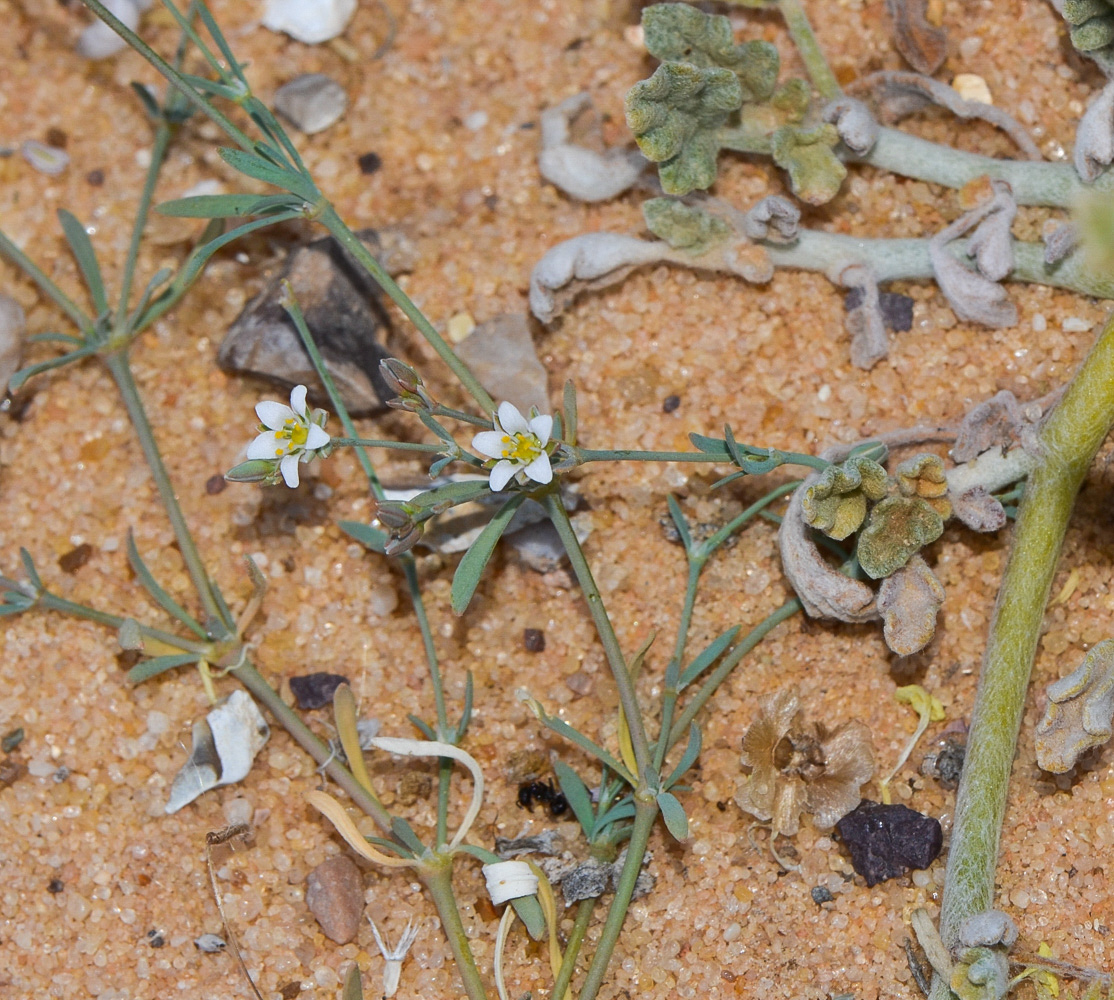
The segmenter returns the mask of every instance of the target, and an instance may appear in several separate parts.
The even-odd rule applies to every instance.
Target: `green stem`
[[[719,665],[707,678],[671,728],[668,739],[668,748],[672,748],[680,739],[687,738],[691,724],[701,709],[744,656],[752,650],[768,633],[803,607],[795,597],[783,605],[761,622],[722,659]]]
[[[573,929],[566,943],[561,967],[555,980],[551,996],[555,1000],[562,1000],[575,972],[577,959],[583,944],[596,905],[599,897],[582,898],[578,904]]]
[[[626,660],[603,603],[603,600],[563,504],[556,492],[552,491],[545,495],[543,502],[548,515],[561,539],[596,627],[618,689],[619,697],[630,733],[631,743],[637,765],[639,784],[645,786],[651,775],[651,758],[644,722]]]
[[[374,796],[358,782],[352,774],[305,724],[293,709],[286,705],[274,689],[249,661],[229,671],[270,713],[302,749],[306,751],[366,814],[388,835],[391,831],[391,816]]]
[[[722,544],[736,531],[755,516],[761,513],[772,503],[792,492],[800,485],[800,481],[791,480],[777,487],[761,498],[719,529],[703,543],[699,547],[705,560],[717,548]],[[818,468],[823,468],[830,464],[821,459],[816,459],[824,464]]]
[[[1040,433],[1042,461],[1030,475],[1019,511],[1015,537],[998,598],[979,681],[956,806],[941,914],[941,935],[946,946],[954,948],[961,925],[968,918],[993,906],[994,878],[1009,781],[1031,671],[1051,583],[1076,494],[1097,451],[1114,423],[1114,320],[1107,325]],[[932,997],[948,997],[947,984],[934,984]]]
[[[42,271],[19,247],[0,230],[0,256],[4,256],[32,279],[42,292],[64,311],[87,338],[93,333],[93,320]]]
[[[439,854],[436,861],[425,862],[417,868],[418,877],[429,893],[436,907],[444,933],[451,949],[465,989],[470,1000],[487,1000],[487,994],[470,948],[467,934],[462,921],[451,883],[452,871],[450,858]]]
[[[424,315],[387,273],[379,262],[341,219],[332,205],[326,203],[318,220],[370,274],[383,290],[415,326],[485,413],[494,413],[495,402],[468,368],[436,330]]]
[[[841,89],[834,74],[830,68],[799,0],[776,0],[790,35],[803,62],[812,84],[821,96],[827,101],[833,100],[841,95]]]
[[[601,986],[622,928],[646,851],[651,830],[658,813],[657,803],[653,800],[645,801],[635,796],[635,816],[625,862],[598,944],[579,995],[579,1000],[594,1000]],[[559,1000],[560,994],[553,994]]]
[[[694,607],[700,575],[708,557],[704,552],[690,552],[687,581],[674,652],[666,673],[667,681],[663,692],[661,724],[654,754],[654,768],[657,773],[661,772],[668,749],[666,736],[670,731],[679,693],[677,685],[680,674]]]
[[[365,439],[357,437],[333,438],[333,445],[340,447],[377,447],[398,450],[431,453],[439,453],[445,450],[444,444],[421,443],[374,439]]]
[[[235,634],[235,623],[223,616],[221,605],[214,595],[212,582],[202,562],[178,502],[177,497],[161,456],[129,365],[126,350],[116,350],[101,357],[115,381],[134,428],[174,532],[180,552],[208,619],[207,628],[223,627],[224,634],[215,637],[228,638]]]
[[[733,462],[726,451],[720,455],[697,451],[663,451],[620,449],[609,450],[603,449],[586,449],[563,444],[562,449],[571,453],[576,459],[578,464],[600,461],[666,461],[713,464]],[[780,452],[785,464],[800,465],[823,470],[830,463],[811,455],[800,453]],[[755,460],[761,460],[758,455]]]

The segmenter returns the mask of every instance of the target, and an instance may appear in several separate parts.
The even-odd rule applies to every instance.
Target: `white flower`
[[[486,880],[486,886],[493,904],[498,905],[513,899],[534,895],[538,892],[539,880],[526,862],[520,861],[505,861],[484,865],[482,870]]]
[[[331,437],[322,429],[327,416],[321,409],[308,414],[306,405],[307,387],[299,384],[291,392],[289,406],[275,401],[263,401],[256,406],[256,413],[261,422],[261,432],[247,448],[248,460],[267,460],[277,462],[282,478],[290,488],[299,486],[298,463],[311,461],[318,452],[329,444]]]
[[[389,941],[385,942],[374,921],[368,916],[376,942],[385,961],[382,997],[387,998],[394,997],[398,987],[402,964],[419,931],[409,919],[397,948],[390,948]]]
[[[546,448],[553,428],[553,416],[539,414],[534,408],[528,421],[511,402],[502,402],[493,418],[494,430],[481,432],[473,438],[472,447],[484,456],[497,460],[491,471],[490,486],[495,493],[503,490],[513,477],[522,486],[528,479],[543,485],[551,482],[553,473]]]

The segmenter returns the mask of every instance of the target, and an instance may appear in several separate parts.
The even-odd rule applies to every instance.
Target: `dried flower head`
[[[741,808],[758,819],[770,822],[774,834],[796,835],[802,811],[810,814],[818,827],[829,828],[861,802],[859,789],[875,773],[870,731],[862,722],[850,721],[829,732],[822,724],[806,723],[800,710],[798,690],[791,688],[777,692],[765,700],[744,737],[741,764],[751,770],[750,776],[734,797]]]

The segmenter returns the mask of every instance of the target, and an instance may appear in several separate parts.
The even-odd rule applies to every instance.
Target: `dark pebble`
[[[914,301],[911,297],[897,293],[879,292],[879,303],[885,327],[892,332],[906,332],[912,328]],[[862,303],[863,291],[859,288],[853,288],[845,294],[844,304],[845,310],[850,312]]]
[[[138,650],[124,650],[114,655],[120,670],[129,671],[138,663],[143,654]]]
[[[372,151],[363,154],[359,156],[357,161],[361,174],[366,175],[371,175],[379,171],[382,166],[382,161],[380,155]]]
[[[324,672],[318,672],[306,675],[291,677],[289,683],[296,700],[297,707],[303,710],[319,709],[331,704],[336,690],[341,684],[347,683],[347,678],[343,676]]]
[[[813,900],[817,905],[832,902],[834,898],[831,892],[827,887],[821,886],[816,886],[811,889],[810,893]]]
[[[74,573],[88,562],[93,552],[92,546],[87,543],[82,543],[63,555],[58,560],[58,565],[64,572],[70,574]]]
[[[0,748],[5,754],[9,754],[17,748],[23,740],[25,735],[23,727],[19,727],[10,731],[4,735],[0,744]]]
[[[945,741],[943,747],[937,755],[933,767],[933,775],[945,789],[953,789],[957,787],[965,759],[965,739],[948,736]]]
[[[47,145],[61,149],[66,149],[68,142],[68,135],[64,130],[53,126],[47,129],[44,139]]]
[[[865,878],[868,887],[901,875],[907,870],[928,868],[942,849],[942,831],[939,821],[902,805],[883,805],[864,799],[856,809],[842,818],[836,825],[836,829],[849,850],[854,870]]]
[[[537,653],[544,651],[546,647],[545,634],[541,629],[527,628],[523,632],[524,646],[528,652]]]
[[[165,946],[166,942],[162,932],[153,928],[147,932],[147,942],[151,948],[161,948]]]
[[[678,395],[672,394],[665,398],[662,405],[663,412],[667,413],[671,413],[677,410],[681,404],[681,400]]]
[[[101,187],[105,182],[105,175],[103,170],[99,169],[93,169],[87,173],[85,178],[87,183],[94,187]]]
[[[50,880],[47,886],[47,891],[52,894],[59,894],[63,892],[65,887],[64,883],[60,878],[55,878]]]
[[[227,485],[227,482],[222,474],[216,474],[207,479],[205,485],[205,490],[206,494],[212,496],[223,492]]]
[[[280,996],[285,1000],[293,1000],[301,994],[303,988],[301,981],[289,981],[281,986],[279,989]]]

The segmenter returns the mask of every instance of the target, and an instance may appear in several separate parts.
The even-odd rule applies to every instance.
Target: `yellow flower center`
[[[519,433],[512,434],[504,434],[502,441],[502,457],[517,464],[528,465],[542,454],[543,449],[539,440],[534,434],[526,435]]]
[[[297,448],[305,445],[308,438],[308,426],[293,418],[287,418],[282,429],[274,431],[275,441],[280,446],[276,448],[276,457],[291,453]],[[282,444],[284,438],[288,443]]]

